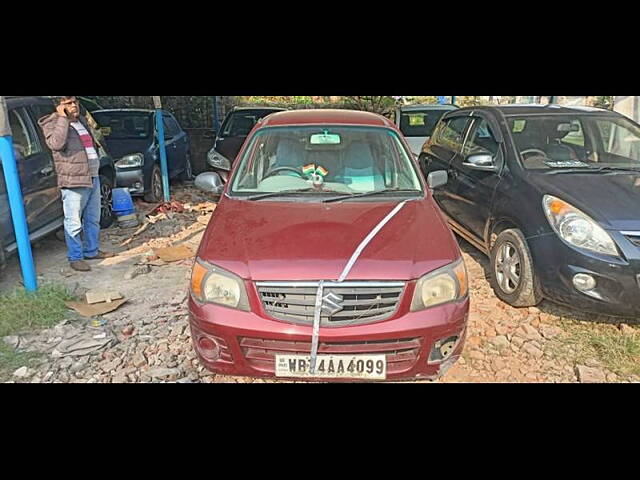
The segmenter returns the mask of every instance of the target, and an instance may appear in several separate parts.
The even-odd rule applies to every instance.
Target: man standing
[[[57,97],[56,113],[41,118],[38,122],[44,133],[48,147],[52,150],[58,181],[58,186],[61,190],[64,215],[64,228],[70,266],[76,271],[91,271],[90,265],[84,260],[104,259],[114,255],[99,251],[99,243],[101,200],[99,174],[100,161],[97,152],[96,144],[86,120],[80,114],[80,106],[76,97],[72,96]]]

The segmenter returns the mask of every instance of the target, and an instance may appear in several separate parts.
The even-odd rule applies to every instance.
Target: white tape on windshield
[[[399,204],[368,234],[355,251],[343,271],[338,280],[338,282],[342,282],[347,276],[355,263],[362,252],[380,230],[400,211],[407,201],[404,201]]]
[[[319,333],[323,295],[323,280],[320,280],[316,294],[316,300],[315,305],[311,348],[310,371],[311,374],[315,373],[316,361],[318,349]]]

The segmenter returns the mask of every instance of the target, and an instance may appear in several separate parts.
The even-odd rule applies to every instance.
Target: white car
[[[418,157],[424,144],[430,137],[435,127],[442,116],[447,112],[458,108],[457,106],[448,104],[429,104],[427,105],[412,105],[397,107],[395,115],[395,123],[405,137],[410,147],[413,154]]]

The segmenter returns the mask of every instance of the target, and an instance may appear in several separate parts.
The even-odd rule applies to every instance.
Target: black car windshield
[[[232,112],[225,120],[221,128],[221,136],[244,136],[248,135],[258,121],[262,118],[275,112],[271,110],[249,110],[241,111]]]
[[[629,170],[640,169],[640,128],[628,119],[621,117],[587,114],[508,116],[508,124],[524,168],[531,170],[547,170],[566,169],[571,172],[579,172],[583,169],[598,169],[602,171]]]
[[[123,139],[144,139],[149,137],[152,131],[151,113],[142,112],[106,112],[94,112],[92,115],[100,127],[100,129],[106,140]]]
[[[400,129],[405,137],[430,137],[435,127],[440,119],[448,110],[442,109],[429,109],[423,111],[419,110],[403,111],[400,114]]]
[[[250,196],[269,193],[294,194],[306,198],[326,197],[326,194],[355,194],[388,190],[408,190],[414,191],[416,196],[422,193],[421,184],[409,155],[395,132],[389,129],[376,127],[351,127],[324,125],[299,127],[272,127],[259,130],[249,142],[232,181],[231,195]]]

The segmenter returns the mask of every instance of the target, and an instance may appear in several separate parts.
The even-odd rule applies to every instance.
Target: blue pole
[[[35,292],[37,289],[37,281],[28,229],[17,167],[13,148],[12,135],[0,137],[0,159],[2,163],[9,202],[22,271],[25,288],[29,292]],[[4,113],[0,111],[0,115],[6,114],[6,110]]]
[[[160,108],[156,108],[156,113],[155,117],[156,121],[156,129],[158,133],[158,136],[160,152],[161,168],[163,181],[164,201],[169,203],[170,199],[168,166],[167,161],[162,114],[162,110]]]

